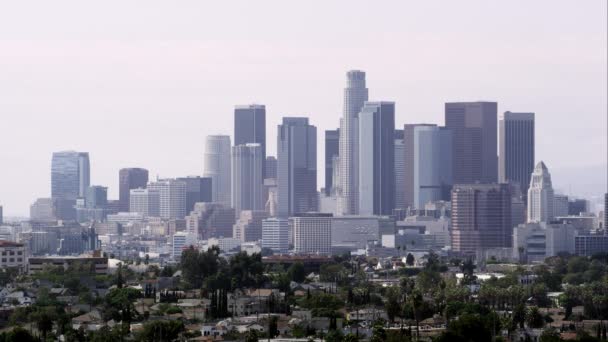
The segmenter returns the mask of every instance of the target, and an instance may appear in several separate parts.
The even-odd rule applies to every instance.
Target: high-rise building
[[[603,222],[604,228],[605,231],[608,232],[608,193],[605,193],[604,200],[604,208],[603,212],[604,216]]]
[[[107,204],[107,187],[99,186],[91,186],[86,189],[85,194],[85,202],[86,208],[92,209],[99,208],[104,208]]]
[[[295,213],[317,211],[317,162],[316,127],[309,124],[308,118],[300,117],[284,117],[281,125],[278,126],[277,148],[278,170],[277,174],[278,194],[278,216],[286,217]]]
[[[568,216],[569,203],[568,196],[566,195],[558,194],[554,194],[554,198],[553,215],[555,217],[561,217]]]
[[[332,237],[331,233],[332,223],[332,214],[318,213],[308,213],[306,214],[299,214],[290,218],[293,225],[294,252],[297,254],[331,254],[331,247]]]
[[[359,183],[358,187],[359,193],[359,213],[363,215],[390,215],[395,207],[395,160],[394,156],[395,106],[394,102],[366,102],[359,115]]]
[[[526,200],[531,174],[534,168],[535,148],[535,113],[515,113],[507,111],[500,116],[499,121],[499,182],[504,183],[509,182],[518,184]]]
[[[30,221],[52,221],[56,219],[54,211],[53,198],[38,198],[30,207]]]
[[[404,130],[395,130],[394,145],[395,163],[394,161],[395,177],[395,209],[405,209],[405,181],[406,177],[405,168],[405,157],[404,134]]]
[[[206,240],[210,238],[231,238],[233,234],[233,226],[235,222],[235,213],[233,208],[224,205],[220,203],[196,203],[194,209],[186,219],[186,230],[197,235],[201,239]]]
[[[142,188],[146,188],[148,181],[148,177],[149,175],[148,170],[141,168],[124,168],[119,170],[119,201],[120,211],[125,212],[129,210],[130,202],[129,195],[130,197],[130,190],[135,189]]]
[[[256,143],[248,143],[243,145],[239,145],[232,147],[232,205],[238,218],[242,210],[263,210],[265,204],[263,201],[263,184],[262,165],[264,160],[262,154],[262,148],[260,144]]]
[[[227,206],[231,206],[231,146],[230,137],[225,135],[211,135],[206,138],[204,162],[204,177],[208,177],[212,179],[212,201]]]
[[[244,210],[241,211],[238,219],[234,225],[233,230],[233,237],[239,239],[243,242],[258,241],[262,239],[262,221],[268,218],[268,212],[261,210]]]
[[[333,169],[334,157],[339,156],[339,129],[335,130],[326,130],[325,133],[325,186],[324,190],[326,196],[330,196],[332,194],[332,190],[334,186],[333,179]]]
[[[527,206],[528,222],[550,222],[554,216],[553,212],[554,206],[554,192],[552,187],[551,176],[545,164],[541,161],[536,166],[531,176],[531,180],[528,192],[528,202]]]
[[[358,149],[359,145],[358,140],[359,126],[358,121],[359,113],[368,99],[368,90],[366,87],[365,72],[356,70],[347,71],[347,85],[344,91],[344,103],[343,116],[340,121],[339,153],[340,169],[340,182],[338,190],[337,188],[338,196],[337,210],[341,215],[358,214],[359,204],[358,190],[359,180],[358,172],[359,170],[359,164],[358,160],[359,154]]]
[[[158,191],[160,199],[160,208],[159,213],[161,218],[166,219],[183,219],[186,215],[185,208],[186,210],[186,185],[184,182],[173,179],[166,179],[164,180],[159,180],[149,183],[147,189]]]
[[[51,196],[58,199],[73,200],[84,197],[86,189],[90,184],[90,171],[89,154],[86,152],[65,151],[53,153],[52,159],[51,182]]]
[[[453,137],[452,170],[454,184],[491,183],[496,183],[498,178],[497,141],[497,102],[461,102],[459,103],[445,103],[445,126],[452,131]]]
[[[212,180],[210,177],[191,176],[187,177],[181,177],[176,180],[186,183],[186,205],[185,212],[190,213],[194,208],[195,203],[204,202],[212,202]]]
[[[583,199],[570,199],[568,203],[568,215],[575,216],[577,216],[583,213],[589,212],[589,204],[587,200]]]
[[[2,225],[4,221],[3,220],[3,208],[4,207],[0,206],[0,225]]]
[[[476,251],[489,248],[504,248],[512,246],[511,206],[511,197],[509,184],[471,184],[469,185],[454,185],[451,195],[451,212],[452,226],[451,230],[452,250],[459,253],[475,255]]]
[[[273,218],[269,218],[262,221],[262,248],[268,248],[277,253],[287,252],[289,248],[289,219]]]
[[[134,213],[138,213],[146,217],[160,217],[160,193],[158,190],[148,189],[143,189],[132,189],[130,192],[130,206],[129,211]]]
[[[267,156],[265,160],[265,179],[276,179],[277,175],[277,161],[276,157],[272,156]]]
[[[266,110],[264,105],[250,104],[252,105],[244,105],[236,106],[234,112],[234,146],[249,144],[247,143],[255,143],[260,144],[261,148],[262,160],[266,160]],[[262,178],[271,178],[266,176],[265,165],[262,165]]]
[[[424,209],[425,203],[443,200],[449,200],[452,181],[452,152],[453,137],[451,131],[447,128],[429,124],[409,124],[404,126],[405,174],[405,208]]]

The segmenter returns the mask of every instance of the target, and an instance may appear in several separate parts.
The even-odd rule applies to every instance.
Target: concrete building
[[[359,207],[358,213],[362,215],[390,215],[395,207],[395,159],[394,155],[395,107],[394,102],[366,102],[359,115],[359,183],[358,187]]]
[[[509,184],[472,184],[470,185],[454,185],[451,198],[451,217],[452,221],[451,240],[452,250],[459,253],[474,255],[480,249],[512,246],[511,204],[511,196]]]
[[[25,245],[21,243],[17,243],[8,241],[4,241],[0,240],[0,269],[4,270],[8,268],[15,268],[23,272],[26,268],[27,262],[27,257]]]
[[[406,172],[405,155],[404,134],[404,130],[395,130],[394,150],[395,180],[395,209],[399,209],[402,210],[406,209],[405,200],[405,186]]]
[[[52,159],[51,176],[51,197],[59,199],[75,200],[79,197],[84,197],[86,189],[90,184],[90,171],[89,154],[86,152],[64,151],[53,153]]]
[[[559,252],[564,252],[572,254],[575,252],[574,243],[576,234],[576,227],[566,224],[554,224],[543,222],[534,222],[519,225],[513,228],[513,258],[525,262],[542,262],[546,257],[556,256]]]
[[[497,102],[458,102],[458,103],[445,103],[445,126],[452,131],[453,136],[452,153],[453,184],[496,183],[498,179],[497,134]]]
[[[553,217],[554,201],[554,194],[551,181],[551,176],[545,164],[541,161],[536,166],[533,173],[528,191],[528,207],[527,211],[528,217],[528,222],[550,222]]]
[[[325,184],[324,191],[326,196],[330,196],[335,185],[333,181],[334,156],[335,157],[339,156],[339,129],[334,130],[325,130]]]
[[[569,203],[568,196],[566,195],[558,194],[554,194],[553,216],[558,217],[568,216]]]
[[[360,249],[365,249],[368,244],[373,241],[378,242],[381,240],[381,235],[386,234],[395,234],[395,220],[388,216],[345,216],[333,217],[331,225],[331,242],[332,250],[353,251]]]
[[[331,240],[332,214],[310,213],[305,214],[297,214],[289,219],[292,221],[293,227],[294,252],[297,254],[331,254]]]
[[[585,256],[589,257],[601,253],[606,253],[608,250],[608,234],[582,234],[575,237],[574,246],[575,244],[575,249],[574,253],[579,256]]]
[[[197,241],[196,235],[185,232],[176,232],[172,237],[172,258],[175,260],[181,260],[182,251],[192,245],[195,245]]]
[[[269,218],[262,221],[262,248],[268,248],[277,253],[283,253],[289,251],[289,223],[288,219],[274,218]]]
[[[154,191],[158,191],[160,198],[160,208],[159,213],[161,218],[166,219],[183,219],[186,215],[186,185],[184,182],[173,179],[167,179],[158,181],[149,183],[147,188]]]
[[[450,246],[450,234],[451,220],[444,216],[437,218],[430,216],[408,216],[405,220],[397,222],[396,228],[398,233],[397,235],[404,236],[405,238],[396,237],[396,241],[402,241],[406,244],[397,244],[397,246],[401,245],[404,250],[413,250],[418,248],[424,250],[441,250]],[[420,236],[412,238],[408,235],[413,233]]]
[[[265,179],[276,179],[277,175],[277,168],[278,166],[276,157],[272,156],[267,156],[265,160]]]
[[[243,242],[258,241],[262,239],[262,221],[268,218],[268,212],[261,210],[245,210],[241,211],[238,219],[233,227],[233,237],[239,239]]]
[[[256,143],[249,143],[244,145],[240,145],[232,147],[232,205],[238,218],[242,210],[253,210],[258,211],[264,209],[263,194],[263,158],[261,145]]]
[[[589,212],[590,206],[588,201],[584,199],[570,199],[568,203],[568,215],[571,216],[577,216],[581,214],[581,213],[585,213]]]
[[[55,256],[50,256],[48,257],[30,257],[28,260],[28,273],[31,275],[44,270],[45,266],[48,265],[59,267],[63,267],[65,271],[71,266],[77,264],[91,264],[92,266],[93,273],[100,275],[108,274],[108,259],[105,257],[94,256],[90,257]]]
[[[308,118],[300,117],[284,117],[281,125],[278,126],[277,148],[278,162],[278,172],[277,176],[278,190],[278,216],[285,218],[295,213],[316,211],[318,206],[317,201],[317,146],[316,127],[309,124]]]
[[[516,113],[507,111],[500,116],[499,121],[499,181],[502,183],[515,183],[519,185],[521,191],[524,195],[524,201],[527,202],[527,192],[534,167],[535,155],[535,113]]]
[[[230,137],[225,135],[211,135],[206,137],[204,161],[204,177],[208,177],[212,179],[212,198],[213,202],[220,203],[226,206],[231,206],[231,144]]]
[[[359,178],[358,172],[359,170],[359,153],[358,149],[359,145],[359,141],[358,137],[359,131],[359,114],[364,104],[368,99],[368,90],[366,87],[365,72],[357,70],[352,70],[347,72],[347,85],[344,91],[344,103],[343,116],[340,121],[339,153],[340,159],[340,184],[337,190],[338,196],[338,212],[343,215],[357,214],[359,207],[359,198],[358,194]]]
[[[186,213],[191,212],[194,208],[195,203],[204,202],[212,202],[212,180],[210,177],[191,176],[187,177],[181,177],[176,180],[186,183]]]
[[[54,207],[52,198],[38,198],[30,207],[30,220],[35,221],[52,221],[56,219],[54,212]]]
[[[131,190],[140,188],[145,189],[148,183],[148,177],[149,175],[148,170],[141,168],[124,168],[119,170],[119,211],[124,212],[129,211],[130,203],[130,192]]]
[[[235,106],[234,115],[234,145],[236,146],[250,144],[259,144],[262,163],[262,179],[271,178],[271,177],[266,176],[266,168],[264,164],[266,157],[266,110],[264,105],[250,104],[252,105],[241,105]]]
[[[449,199],[452,182],[452,152],[452,132],[446,128],[428,124],[404,125],[404,146],[405,154],[404,158],[405,170],[404,194],[405,208],[416,209],[423,209],[426,203]]]
[[[201,240],[206,240],[210,238],[225,238],[232,237],[233,233],[233,226],[235,222],[235,213],[233,208],[224,205],[220,203],[196,203],[194,209],[186,219],[186,231],[196,234]]]
[[[129,197],[130,203],[129,212],[141,214],[144,217],[160,217],[160,193],[158,190],[150,189],[131,189]]]

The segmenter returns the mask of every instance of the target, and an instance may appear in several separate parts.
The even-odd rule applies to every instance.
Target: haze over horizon
[[[495,3],[479,0],[454,3],[436,1],[421,3],[392,1],[380,4],[357,1],[318,2],[318,6],[277,1],[216,3],[182,2],[180,7],[160,2],[107,2],[95,4],[72,1],[38,2],[35,7],[19,1],[0,4],[0,115],[4,119],[0,136],[0,200],[5,216],[28,216],[29,206],[37,197],[50,197],[50,168],[52,151],[70,150],[90,152],[91,184],[108,186],[110,199],[118,196],[118,169],[125,167],[147,167],[151,178],[202,175],[205,136],[212,134],[233,135],[233,105],[256,103],[267,105],[267,155],[276,155],[276,127],[283,116],[308,116],[318,130],[318,185],[323,186],[323,130],[338,128],[342,110],[346,70],[357,69],[366,71],[370,100],[396,101],[396,126],[412,123],[443,123],[445,101],[498,101],[498,111],[536,112],[536,159],[545,161],[552,175],[555,188],[586,196],[596,188],[598,196],[606,191],[607,121],[607,2],[548,1]],[[571,179],[578,177],[586,189],[578,190]]]

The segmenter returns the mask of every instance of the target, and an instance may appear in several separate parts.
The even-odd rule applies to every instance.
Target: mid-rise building
[[[259,144],[262,161],[262,179],[269,178],[266,174],[266,168],[264,164],[266,157],[266,110],[264,105],[250,104],[252,105],[240,105],[235,107],[234,114],[234,145],[236,146],[248,144]]]
[[[497,134],[497,102],[458,102],[445,104],[445,126],[452,131],[453,136],[452,149],[452,168],[454,184],[491,183],[496,183],[498,179]]]
[[[277,253],[283,253],[288,251],[289,247],[289,220],[280,218],[269,218],[262,221],[262,248],[268,248]]]
[[[404,125],[404,146],[405,154],[404,158],[405,169],[404,194],[405,208],[416,209],[423,209],[426,203],[449,199],[452,182],[452,152],[452,132],[446,128],[428,124]]]
[[[574,226],[566,224],[554,224],[543,222],[534,222],[519,225],[513,228],[513,257],[517,260],[524,262],[542,262],[546,258],[557,255],[562,252],[573,254],[575,251],[574,241],[577,234]]]
[[[573,216],[577,216],[581,214],[581,213],[585,213],[589,212],[589,204],[587,200],[583,199],[570,199],[568,203],[568,215]]]
[[[576,236],[574,241],[575,249],[574,253],[579,256],[585,256],[589,257],[597,254],[604,253],[608,252],[608,234],[583,234]]]
[[[244,210],[263,210],[265,205],[263,201],[263,158],[261,145],[256,143],[249,143],[244,145],[239,145],[232,147],[232,206],[235,210],[237,217]]]
[[[295,213],[317,211],[317,146],[316,127],[309,124],[308,118],[302,117],[284,117],[282,123],[278,128],[277,146],[278,166],[277,182],[278,186],[278,216],[287,217]]]
[[[451,217],[452,221],[451,238],[452,250],[459,253],[474,255],[477,250],[491,248],[512,246],[511,205],[511,196],[509,184],[471,184],[469,185],[454,185],[451,198]]]
[[[524,201],[527,201],[527,191],[529,187],[531,175],[534,169],[535,153],[535,113],[517,113],[507,111],[500,116],[499,121],[499,181],[502,183],[517,183],[524,197]]]
[[[339,156],[339,129],[334,130],[326,130],[325,133],[325,186],[324,190],[326,196],[330,196],[334,187],[333,177],[334,157]]]
[[[185,232],[176,232],[172,237],[172,258],[175,260],[180,260],[183,250],[187,248],[192,245],[195,245],[197,241],[196,235]]]
[[[158,191],[160,199],[160,209],[159,213],[161,218],[166,219],[183,219],[186,215],[186,185],[184,182],[173,179],[167,179],[158,181],[149,183],[147,188],[154,191]]]
[[[89,257],[61,256],[50,256],[48,257],[30,257],[28,260],[28,273],[31,275],[44,270],[47,265],[58,267],[61,267],[65,270],[74,265],[86,265],[90,264],[91,266],[92,273],[100,275],[108,274],[108,257],[93,256]]]
[[[186,219],[186,231],[197,235],[202,240],[206,240],[210,238],[225,238],[232,237],[233,233],[233,226],[235,222],[235,212],[233,208],[224,205],[220,203],[196,203],[194,209]]]
[[[204,161],[204,177],[208,177],[212,179],[212,198],[213,202],[220,203],[226,206],[231,206],[231,144],[230,137],[226,135],[211,135],[206,137]]]
[[[0,269],[4,270],[8,268],[15,268],[23,272],[26,269],[27,261],[26,249],[24,244],[7,241],[0,240]]]
[[[241,211],[238,219],[234,225],[233,230],[233,237],[239,239],[243,242],[258,241],[262,239],[262,221],[268,218],[268,212],[261,210],[244,210]]]
[[[135,189],[141,188],[143,189],[147,187],[148,181],[148,177],[149,175],[148,170],[141,168],[124,168],[119,170],[119,211],[125,212],[129,210],[130,204],[130,190]]]
[[[357,70],[352,70],[347,72],[347,85],[344,91],[344,103],[343,116],[340,120],[339,155],[340,168],[339,187],[337,190],[338,200],[338,212],[342,215],[357,214],[359,209],[359,198],[358,194],[359,178],[358,172],[359,170],[359,140],[358,136],[359,132],[359,114],[365,103],[368,99],[368,90],[366,86],[365,72]]]
[[[309,213],[305,214],[297,214],[289,219],[292,221],[293,229],[294,251],[297,254],[331,254],[331,244],[332,238],[331,234],[332,220],[332,214],[318,213]]]
[[[102,209],[106,207],[107,203],[107,187],[99,186],[89,186],[85,191],[85,202],[86,208],[93,209],[100,208]]]
[[[52,198],[38,198],[30,207],[30,220],[35,221],[52,221],[56,219],[54,212],[54,207]]]
[[[267,156],[265,162],[265,179],[276,179],[277,175],[277,161],[276,157],[272,156]]]
[[[129,196],[130,204],[129,211],[133,213],[138,213],[145,217],[160,217],[160,193],[158,190],[150,189],[132,189]]]
[[[358,187],[359,195],[359,213],[363,215],[390,215],[395,207],[395,151],[394,142],[395,120],[395,102],[366,102],[359,115],[359,183]]]
[[[386,234],[395,234],[395,220],[388,216],[367,216],[351,215],[345,216],[333,217],[331,225],[332,250],[354,251],[360,249],[365,249],[368,244],[373,241],[378,242],[381,240],[381,235]]]
[[[568,196],[566,195],[558,194],[554,194],[553,216],[558,217],[568,216],[569,203]]]
[[[187,177],[181,177],[176,180],[186,183],[186,213],[191,212],[194,208],[195,203],[204,202],[212,202],[212,180],[210,177],[191,176]]]
[[[528,222],[550,222],[553,217],[554,201],[554,194],[551,180],[551,176],[545,164],[541,161],[536,166],[531,176],[530,186],[528,190],[528,208],[527,212],[528,216]]]
[[[52,159],[51,176],[51,197],[59,199],[75,200],[79,197],[81,198],[85,197],[85,192],[90,184],[90,171],[89,154],[86,152],[65,151],[53,153]]]

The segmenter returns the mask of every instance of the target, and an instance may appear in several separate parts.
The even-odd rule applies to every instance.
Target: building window
[[[22,251],[17,251],[19,252],[16,254],[21,255],[24,253]]]
[[[6,262],[6,258],[2,258],[2,262]]]
[[[14,262],[14,258],[10,258],[9,262],[10,260],[10,262]]]
[[[18,258],[17,260],[18,262],[22,262],[22,258]]]

